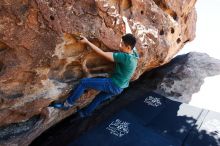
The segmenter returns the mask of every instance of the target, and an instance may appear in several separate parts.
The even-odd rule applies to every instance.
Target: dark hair
[[[122,39],[125,45],[128,46],[128,44],[131,48],[132,49],[133,49],[136,43],[136,38],[131,34],[129,33],[127,34],[123,36],[122,35]]]

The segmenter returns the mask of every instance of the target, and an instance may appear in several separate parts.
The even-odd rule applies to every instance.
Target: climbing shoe
[[[66,110],[70,109],[73,105],[69,104],[66,100],[64,103],[53,103],[51,106],[58,109]]]

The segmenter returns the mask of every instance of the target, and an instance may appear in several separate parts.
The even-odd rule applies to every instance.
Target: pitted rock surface
[[[123,15],[127,17],[133,33],[136,37],[138,41],[136,47],[140,55],[137,69],[132,79],[135,80],[143,73],[166,63],[170,61],[175,54],[183,47],[185,43],[194,39],[195,35],[196,12],[194,7],[196,0],[180,0],[176,1],[158,0],[71,0],[2,0],[0,4],[0,111],[0,129],[5,132],[0,132],[0,145],[27,145],[44,131],[64,118],[75,112],[76,107],[66,112],[57,110],[47,106],[54,100],[64,100],[71,88],[73,88],[82,77],[109,77],[114,65],[98,55],[88,47],[78,41],[75,36],[81,34],[85,36],[92,42],[105,51],[118,51],[120,41],[123,34],[122,28],[123,24],[121,17]],[[86,93],[77,101],[80,109],[89,103],[98,92],[91,90]],[[14,129],[14,134],[10,129]],[[27,126],[25,130],[25,123]]]

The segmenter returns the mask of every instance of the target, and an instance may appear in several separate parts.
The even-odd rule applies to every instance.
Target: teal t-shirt
[[[134,73],[137,66],[138,58],[138,54],[135,48],[131,54],[120,52],[113,53],[113,56],[115,64],[115,69],[111,77],[114,84],[121,88],[125,88],[128,87],[129,83],[130,80],[133,74]]]

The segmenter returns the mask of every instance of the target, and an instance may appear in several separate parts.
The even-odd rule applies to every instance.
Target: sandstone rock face
[[[66,112],[53,109],[47,106],[53,101],[58,99],[62,100],[81,78],[86,77],[109,76],[113,68],[113,64],[98,55],[76,39],[75,35],[82,34],[89,38],[89,40],[105,51],[117,51],[119,46],[120,40],[123,34],[122,29],[122,15],[127,16],[133,33],[137,38],[138,42],[136,46],[140,56],[138,67],[133,78],[134,81],[144,72],[168,62],[183,46],[187,42],[192,40],[195,36],[195,32],[196,12],[194,6],[196,0],[177,0],[179,1],[156,0],[64,0],[2,0],[0,4],[0,111],[0,145],[27,145],[35,138],[48,128],[74,112],[74,108]],[[78,101],[80,109],[91,101],[98,92],[92,90],[87,92]]]

